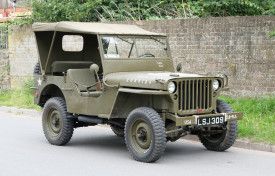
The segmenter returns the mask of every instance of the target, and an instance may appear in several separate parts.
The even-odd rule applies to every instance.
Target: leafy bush
[[[118,21],[141,20],[161,19],[180,18],[206,17],[213,16],[233,16],[256,15],[275,15],[275,0],[198,0],[136,0],[72,0],[43,0],[45,1],[37,0],[32,0],[32,3],[29,2],[29,6],[31,6],[33,15],[27,22],[46,22],[69,21],[79,21],[83,22],[96,21]]]
[[[94,3],[95,5],[96,1],[90,1],[82,4],[82,0],[47,0],[43,1],[37,0],[33,0],[31,4],[33,16],[33,20],[36,22],[48,22],[69,21],[97,21],[96,17],[90,14],[91,11],[94,7]]]

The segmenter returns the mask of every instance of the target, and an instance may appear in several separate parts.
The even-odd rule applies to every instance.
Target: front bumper
[[[243,113],[241,112],[233,112],[231,113],[219,113],[215,114],[197,115],[188,116],[182,117],[176,115],[178,114],[171,114],[169,113],[166,118],[171,120],[175,122],[176,124],[176,126],[182,126],[193,125],[197,125],[198,119],[198,118],[213,117],[224,117],[225,121],[225,122],[230,121],[242,120],[243,118]]]

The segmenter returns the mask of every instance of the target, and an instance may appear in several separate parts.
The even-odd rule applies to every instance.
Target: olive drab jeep
[[[164,152],[168,141],[175,141],[187,134],[197,135],[202,143],[207,149],[215,151],[223,151],[231,147],[236,139],[238,127],[237,120],[242,120],[242,113],[233,111],[227,103],[218,99],[219,94],[223,91],[228,89],[227,85],[228,81],[226,75],[214,76],[207,76],[182,73],[180,64],[175,73],[168,41],[166,35],[150,32],[133,25],[94,23],[68,22],[60,22],[56,23],[33,23],[33,29],[36,39],[39,57],[39,61],[34,67],[34,103],[43,107],[42,121],[44,134],[48,141],[54,145],[64,145],[69,142],[75,129],[81,127],[93,126],[99,124],[108,124],[116,135],[125,138],[126,145],[130,153],[135,160],[145,162],[153,162],[159,159]]]

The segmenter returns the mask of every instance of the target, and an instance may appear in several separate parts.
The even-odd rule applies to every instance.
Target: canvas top
[[[141,28],[135,25],[123,24],[113,24],[101,23],[81,22],[59,22],[55,23],[34,23],[32,27],[34,32],[49,31],[69,32],[74,33],[98,34],[111,34],[132,35],[141,35],[160,36],[166,36],[165,34],[161,34],[148,31]]]

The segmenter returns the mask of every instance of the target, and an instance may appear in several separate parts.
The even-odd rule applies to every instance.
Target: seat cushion
[[[72,82],[77,84],[80,91],[87,91],[85,87],[84,86],[89,86],[94,84],[96,83],[95,76],[94,74],[90,72],[90,69],[69,69],[67,72],[67,74],[69,78]],[[92,91],[96,91],[97,90],[97,86],[96,85],[88,90]],[[85,85],[83,86],[81,85]]]
[[[60,72],[67,72],[68,69],[81,69],[88,68],[94,63],[91,61],[56,61],[52,63],[51,68],[51,72],[55,73]]]

